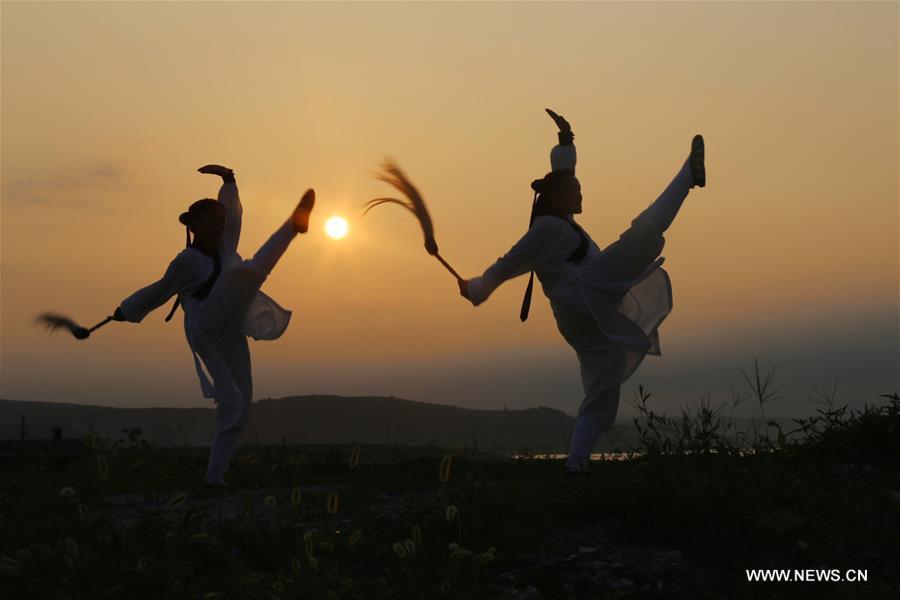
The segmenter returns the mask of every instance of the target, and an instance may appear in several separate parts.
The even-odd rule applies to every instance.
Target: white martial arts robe
[[[660,354],[657,328],[672,309],[671,287],[667,273],[661,268],[662,258],[653,260],[662,246],[660,231],[637,219],[623,238],[602,251],[585,232],[589,245],[587,253],[578,264],[566,261],[582,241],[572,222],[553,216],[538,216],[525,235],[501,258],[486,270],[482,276],[469,280],[468,296],[475,306],[486,300],[495,289],[506,280],[534,270],[550,303],[559,331],[576,352],[579,360],[585,396],[578,410],[579,417],[589,411],[598,418],[603,429],[612,427],[618,407],[618,388],[636,369],[646,354]],[[626,251],[637,243],[652,246],[645,254],[653,261],[647,266],[626,268]]]
[[[125,320],[138,323],[151,311],[165,304],[173,295],[177,294],[184,312],[184,330],[192,353],[204,398],[214,398],[216,405],[217,433],[240,432],[246,424],[252,397],[252,385],[250,356],[246,335],[258,340],[270,340],[280,337],[289,323],[291,313],[259,290],[271,269],[294,235],[288,221],[251,260],[242,260],[237,250],[241,230],[242,210],[236,183],[223,183],[217,199],[226,207],[225,229],[218,249],[221,262],[221,271],[208,295],[201,300],[191,295],[207,282],[214,270],[214,259],[191,247],[186,248],[175,257],[160,280],[137,291],[122,302],[120,308]],[[277,247],[264,253],[268,245]]]

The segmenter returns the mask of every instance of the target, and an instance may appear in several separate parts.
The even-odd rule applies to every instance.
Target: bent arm
[[[223,251],[236,254],[240,236],[242,224],[242,208],[236,183],[232,177],[230,181],[226,179],[219,190],[218,197],[218,201],[226,208],[226,216],[225,227],[221,243]]]
[[[551,217],[539,217],[524,236],[503,256],[487,269],[482,276],[471,279],[468,283],[468,298],[476,306],[483,302],[504,282],[512,278],[528,273],[553,258],[559,244],[560,236],[560,224],[565,225],[562,220]]]
[[[216,164],[208,164],[198,169],[199,173],[221,176],[223,183],[218,194],[218,200],[226,210],[226,219],[222,239],[219,244],[220,253],[227,255],[236,253],[241,230],[242,209],[235,180],[234,172],[229,168]]]
[[[559,129],[558,136],[558,145],[551,149],[550,158],[552,171],[566,170],[574,173],[577,160],[577,155],[574,143],[574,134],[568,121],[560,115],[548,108],[544,110],[553,119]]]
[[[138,323],[150,312],[166,303],[173,295],[186,290],[196,283],[195,269],[191,269],[183,252],[171,262],[162,278],[155,282],[142,288],[123,300],[119,308],[119,313],[126,321]]]
[[[553,147],[550,154],[551,170],[556,171],[566,170],[574,173],[577,160],[577,154],[575,144],[561,145],[561,144]]]

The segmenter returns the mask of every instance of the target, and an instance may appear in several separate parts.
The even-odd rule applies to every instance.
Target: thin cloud
[[[47,205],[68,205],[89,206],[95,203],[91,196],[119,185],[124,181],[126,171],[121,165],[111,162],[101,162],[82,170],[75,174],[65,173],[49,173],[39,177],[14,180],[3,184],[3,194],[2,198],[4,203]]]

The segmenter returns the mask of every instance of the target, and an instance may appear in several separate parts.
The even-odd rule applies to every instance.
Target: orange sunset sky
[[[371,177],[384,156],[394,157],[420,188],[430,206],[442,255],[466,277],[478,275],[525,232],[532,195],[528,184],[547,171],[556,128],[542,110],[551,106],[571,121],[575,132],[585,210],[577,219],[601,246],[610,243],[666,185],[686,157],[694,132],[706,137],[708,186],[692,192],[667,236],[666,267],[672,279],[675,309],[661,329],[662,358],[649,357],[624,388],[620,420],[631,413],[626,401],[640,382],[652,390],[656,408],[672,411],[707,394],[722,403],[757,357],[766,369],[776,362],[784,396],[767,414],[798,415],[813,411],[811,385],[830,387],[838,377],[838,399],[856,408],[898,388],[898,276],[898,6],[897,2],[519,3],[0,3],[2,30],[2,242],[0,264],[0,398],[136,406],[212,406],[200,393],[179,317],[164,324],[165,308],[152,313],[140,325],[112,323],[83,343],[33,325],[37,313],[53,309],[89,326],[110,314],[126,295],[158,278],[185,243],[177,217],[195,199],[215,195],[219,179],[195,173],[206,162],[234,168],[245,210],[240,252],[248,257],[285,218],[307,186],[319,193],[311,232],[296,240],[262,289],[295,313],[287,333],[275,342],[252,342],[255,398],[314,393],[380,394],[480,408],[552,406],[573,414],[582,398],[577,361],[557,331],[545,298],[537,289],[529,322],[517,320],[526,278],[510,281],[477,310],[459,296],[454,279],[424,252],[417,223],[399,207],[382,207],[359,220],[364,202],[393,190]],[[351,232],[339,242],[324,235],[325,217],[346,216]]]

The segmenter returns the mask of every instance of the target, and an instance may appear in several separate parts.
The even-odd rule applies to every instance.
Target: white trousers
[[[566,465],[569,471],[582,471],[589,470],[589,463],[592,451],[601,432],[609,429],[613,423],[618,409],[620,386],[615,386],[605,391],[602,397],[595,400],[577,419],[570,445],[569,454]]]
[[[621,382],[613,382],[614,376],[623,366],[615,364],[620,353],[607,347],[596,353],[578,352],[586,395],[577,419],[570,446],[567,467],[570,471],[588,470],[590,456],[600,433],[612,427],[618,408]],[[635,223],[652,223],[664,232],[670,227],[694,183],[687,160],[670,183],[657,199],[635,219]]]
[[[250,371],[250,357],[246,337],[242,337],[239,344],[235,344],[233,353],[226,357],[230,372],[235,375],[234,379],[240,389],[242,400],[242,413],[236,425],[224,431],[217,430],[211,446],[206,477],[207,482],[213,484],[223,484],[225,473],[237,448],[239,435],[247,423],[252,396],[252,381]],[[291,220],[287,220],[263,245],[249,262],[252,267],[267,277],[296,235]],[[217,411],[224,410],[222,402],[217,404]]]
[[[688,160],[687,160],[667,187],[654,202],[637,217],[636,221],[649,220],[655,224],[664,232],[669,228],[687,195],[694,184]]]

